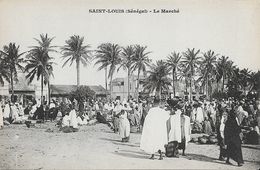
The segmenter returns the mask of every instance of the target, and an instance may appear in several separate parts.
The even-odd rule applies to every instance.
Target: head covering
[[[174,98],[176,99],[171,99],[167,100],[168,105],[172,108],[175,108],[178,102],[178,99]]]
[[[184,102],[183,101],[179,101],[176,106],[177,109],[182,109],[184,106]]]

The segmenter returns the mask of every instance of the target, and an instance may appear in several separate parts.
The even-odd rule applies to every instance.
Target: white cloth
[[[62,127],[69,126],[70,126],[70,116],[69,115],[65,115],[62,120]]]
[[[16,106],[14,105],[12,106],[11,106],[12,120],[13,118],[15,122],[18,118],[20,116],[18,114],[18,110]]]
[[[130,124],[128,119],[127,118],[127,113],[128,112],[124,111],[124,114],[120,115],[119,118],[119,134],[121,138],[125,138],[130,136]]]
[[[74,128],[78,128],[78,124],[77,117],[75,109],[74,109],[72,110],[71,110],[69,114],[70,120],[70,126],[72,126]]]
[[[178,143],[180,143],[182,142],[181,127],[181,110],[177,110],[175,114],[176,115],[172,115],[169,120],[170,120],[170,124],[169,139],[168,141],[170,142],[173,141],[178,141]],[[185,138],[186,146],[190,139],[191,130],[190,125],[190,118],[188,116],[184,115],[183,114],[184,118],[184,134],[183,134]]]
[[[11,113],[10,106],[9,104],[6,104],[4,110],[3,118],[4,117],[5,118],[9,118],[10,116],[10,111]]]
[[[24,116],[24,110],[22,106],[22,105],[19,104],[18,108],[19,112],[19,116]]]
[[[169,142],[174,141],[179,141],[177,142],[181,143],[181,116],[180,118],[181,114],[181,111],[179,110],[177,110],[174,115],[171,115],[170,118],[170,125],[171,129],[170,127],[169,138]]]
[[[200,107],[198,107],[196,113],[196,122],[197,120],[200,124],[203,120],[204,121],[203,109]]]
[[[140,145],[140,149],[146,152],[146,153],[153,154],[159,150],[165,150],[164,145],[168,143],[167,138],[167,129],[166,122],[169,118],[169,112],[166,111],[158,107],[155,107],[150,109],[146,117],[144,122],[143,131],[141,137]]]
[[[1,103],[0,105],[0,127],[4,126],[3,125],[3,113]]]
[[[80,116],[77,117],[78,125],[83,125],[83,121]]]
[[[52,102],[51,101],[49,108],[52,109],[50,108],[55,108],[55,104]]]

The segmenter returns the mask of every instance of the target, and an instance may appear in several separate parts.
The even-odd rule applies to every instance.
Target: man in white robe
[[[154,159],[154,155],[157,151],[160,155],[159,161],[160,160],[162,160],[162,152],[164,149],[164,145],[167,144],[167,131],[166,122],[169,118],[169,112],[168,112],[164,110],[159,107],[159,100],[155,98],[153,108],[150,109],[145,119],[141,138],[140,145],[140,149],[152,155],[150,159]]]
[[[176,109],[175,114],[170,117],[167,125],[168,137],[168,141],[171,142],[175,142],[176,144],[174,151],[174,156],[178,157],[178,149],[182,149],[183,151],[183,153],[181,154],[185,155],[185,151],[187,144],[190,140],[191,129],[190,126],[190,118],[187,116],[182,112],[183,106],[184,106],[182,102],[179,102],[176,107]]]
[[[202,107],[202,106],[199,102],[199,106],[197,107],[196,120],[197,121],[200,123],[202,123],[204,120],[204,113]]]

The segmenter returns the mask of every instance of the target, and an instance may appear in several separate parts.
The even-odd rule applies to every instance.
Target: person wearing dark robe
[[[244,163],[242,155],[241,145],[241,141],[240,137],[241,129],[239,125],[238,124],[238,120],[237,120],[235,115],[235,111],[232,109],[229,113],[228,118],[225,124],[224,133],[224,139],[225,143],[227,146],[227,158],[226,162],[227,164],[231,164],[229,160],[231,158],[235,161],[237,162],[238,166],[242,166],[243,162]]]
[[[220,105],[219,106],[217,110],[216,124],[216,128],[218,144],[220,148],[219,160],[223,161],[225,160],[224,157],[226,157],[226,150],[224,140],[224,131],[225,125],[227,118],[227,113],[225,108]]]

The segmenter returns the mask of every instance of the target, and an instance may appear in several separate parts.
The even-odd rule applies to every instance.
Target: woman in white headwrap
[[[120,113],[119,118],[119,134],[122,139],[122,142],[128,142],[130,137],[130,124],[128,119],[127,118],[127,113],[126,109],[128,108],[123,107]]]
[[[4,119],[10,121],[10,115],[11,111],[10,108],[10,104],[7,102],[5,105],[4,110],[4,114],[3,115]]]

